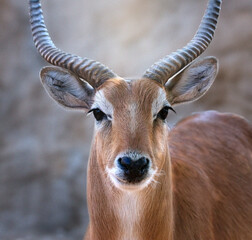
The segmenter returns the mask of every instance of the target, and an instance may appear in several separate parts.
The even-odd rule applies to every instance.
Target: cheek
[[[109,128],[103,128],[96,132],[95,139],[97,145],[97,149],[100,151],[97,151],[98,161],[100,161],[102,169],[105,170],[107,166],[108,167],[109,167],[113,166],[114,162],[114,158],[112,148],[113,150],[113,144],[111,132]]]
[[[161,124],[160,125],[156,127],[154,131],[153,152],[155,160],[155,166],[156,164],[159,169],[165,160],[166,154],[168,150],[168,129],[167,125]]]

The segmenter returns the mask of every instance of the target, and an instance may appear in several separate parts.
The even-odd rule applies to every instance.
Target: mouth
[[[115,186],[120,189],[129,190],[138,190],[142,189],[146,187],[153,181],[154,181],[154,178],[156,171],[151,169],[147,173],[140,177],[138,177],[131,179],[127,178],[127,176],[119,170],[115,168],[110,169],[108,168],[107,167],[107,172],[110,179]]]

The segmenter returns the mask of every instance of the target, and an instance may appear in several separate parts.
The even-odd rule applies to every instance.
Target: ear
[[[88,110],[91,106],[94,93],[94,89],[89,85],[85,82],[81,80],[75,75],[68,70],[57,67],[46,67],[41,70],[40,75],[42,83],[46,90],[53,99],[60,104],[66,107],[74,109],[81,109]]]
[[[194,62],[184,69],[180,73],[170,80],[168,82],[165,87],[167,92],[168,101],[172,104],[176,104],[193,101],[199,98],[205,94],[210,87],[214,81],[218,71],[218,60],[214,57],[207,57],[200,60]]]

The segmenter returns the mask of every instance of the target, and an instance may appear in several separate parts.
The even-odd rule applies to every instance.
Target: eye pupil
[[[161,118],[159,119],[165,120],[167,118],[169,109],[168,107],[164,107],[163,110],[162,108],[158,114],[158,118]]]
[[[174,109],[173,108],[169,106],[166,106],[162,108],[158,114],[157,117],[158,118],[162,120],[165,120],[167,118],[169,110],[171,110],[175,113],[176,113]]]
[[[99,109],[94,109],[93,112],[94,116],[97,121],[100,121],[104,119],[105,117],[106,119],[106,115]]]

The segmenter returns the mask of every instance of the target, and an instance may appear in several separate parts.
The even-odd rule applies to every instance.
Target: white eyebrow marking
[[[94,100],[94,102],[91,108],[91,109],[98,108],[106,114],[110,120],[113,116],[113,106],[105,97],[103,90],[99,90],[95,95]]]
[[[158,95],[156,99],[155,98],[152,104],[152,114],[154,118],[155,118],[158,113],[164,106],[165,105],[171,106],[169,105],[171,104],[167,101],[166,94],[166,93],[161,87],[158,92]]]
[[[136,103],[132,103],[132,105],[131,103],[129,107],[130,115],[130,132],[133,133],[134,133],[137,127],[136,115],[137,113],[137,105]]]

